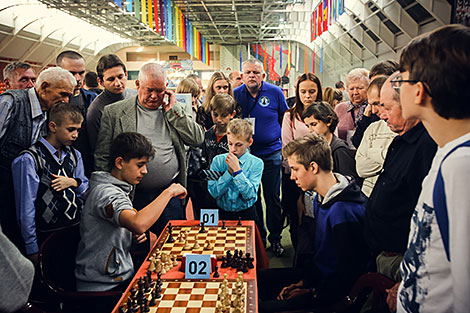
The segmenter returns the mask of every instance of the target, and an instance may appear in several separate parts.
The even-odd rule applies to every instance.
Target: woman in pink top
[[[322,90],[321,83],[318,77],[312,73],[303,73],[298,79],[296,90],[296,102],[294,106],[285,113],[283,118],[281,135],[283,147],[293,140],[309,133],[309,129],[302,121],[301,116],[304,110],[314,102],[322,101]],[[297,211],[297,201],[301,193],[301,189],[290,179],[290,169],[285,161],[283,163],[284,169],[282,177],[282,205],[284,212],[288,214],[290,218],[290,230],[292,242],[295,250],[297,242],[297,228],[299,223],[299,219]]]

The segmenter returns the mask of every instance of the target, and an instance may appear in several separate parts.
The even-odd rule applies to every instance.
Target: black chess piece
[[[149,303],[150,306],[156,306],[157,304],[156,291],[154,291],[156,290],[152,291],[151,296],[152,296]]]
[[[242,226],[241,217],[239,217],[238,221],[237,226]]]
[[[246,255],[247,265],[249,269],[253,269],[254,267],[254,263],[253,265],[254,258],[251,258],[251,254],[250,253],[246,253]]]
[[[200,227],[199,233],[206,233],[207,231],[205,229],[205,223],[203,222],[200,223],[201,229]]]
[[[131,296],[130,297],[130,298],[135,299],[136,297],[137,292],[136,288],[132,287],[130,291]]]
[[[215,270],[213,276],[215,278],[219,278],[220,276],[219,272],[218,271],[218,266],[215,266]]]
[[[173,225],[172,227],[171,223],[169,223],[168,228],[168,232],[169,234],[167,239],[167,243],[173,243],[175,240],[173,236],[172,237],[172,233]]]
[[[225,220],[222,220],[222,229],[226,229]]]
[[[227,268],[228,266],[227,260],[225,256],[222,256],[222,261],[221,268]]]
[[[119,309],[119,311],[117,312],[122,313],[126,313],[125,306],[120,306]]]
[[[242,259],[242,260],[241,264],[242,262],[241,270],[243,273],[247,273],[249,269],[248,268],[248,263],[246,259]]]

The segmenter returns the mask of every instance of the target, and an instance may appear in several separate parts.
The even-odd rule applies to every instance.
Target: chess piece
[[[206,233],[207,231],[205,229],[205,223],[203,222],[200,223],[200,228],[199,233]]]
[[[150,262],[148,270],[152,272],[156,271],[155,270],[155,259],[152,255],[149,259]]]
[[[237,226],[242,226],[241,217],[239,217],[238,221]]]
[[[220,276],[219,272],[218,271],[218,266],[215,266],[215,270],[213,276],[215,278],[219,278]]]
[[[251,258],[251,254],[247,252],[246,255],[247,265],[249,269],[253,269],[254,267],[253,263],[254,259],[255,258]]]
[[[149,302],[149,305],[152,306],[156,306],[157,304],[156,291],[154,291],[156,290],[152,291],[151,296],[152,296]]]
[[[222,256],[222,261],[221,268],[226,268],[228,267],[227,260],[225,256]]]
[[[199,249],[200,247],[197,236],[195,238],[195,242],[192,248],[193,249]]]
[[[188,239],[185,235],[185,240],[183,248],[183,250],[191,250],[192,246],[189,244]]]
[[[166,242],[169,243],[171,243],[175,242],[175,238],[174,240],[172,233],[172,229],[171,222],[168,227],[168,238]]]
[[[222,220],[222,229],[226,229],[225,220]]]
[[[162,264],[161,259],[157,259],[156,262],[155,268],[155,272],[160,273],[162,270]]]

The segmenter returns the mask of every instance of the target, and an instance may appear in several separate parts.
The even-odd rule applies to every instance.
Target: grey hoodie
[[[123,227],[119,223],[119,215],[122,210],[134,210],[129,196],[133,187],[129,184],[119,180],[107,172],[93,172],[89,184],[89,189],[85,195],[86,201],[82,211],[80,227],[81,240],[77,252],[75,273],[78,291],[105,291],[110,290],[131,277],[134,273],[133,263],[129,251],[132,241],[132,232]]]

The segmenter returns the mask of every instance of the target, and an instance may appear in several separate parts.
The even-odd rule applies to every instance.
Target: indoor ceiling
[[[181,10],[187,19],[198,29],[208,42],[225,45],[251,43],[274,39],[278,36],[289,17],[288,6],[292,4],[303,4],[305,0],[207,0],[172,0]],[[144,45],[155,45],[168,44],[166,39],[137,19],[133,12],[126,12],[112,1],[92,0],[39,0],[52,8],[59,9],[90,23],[138,42]]]

